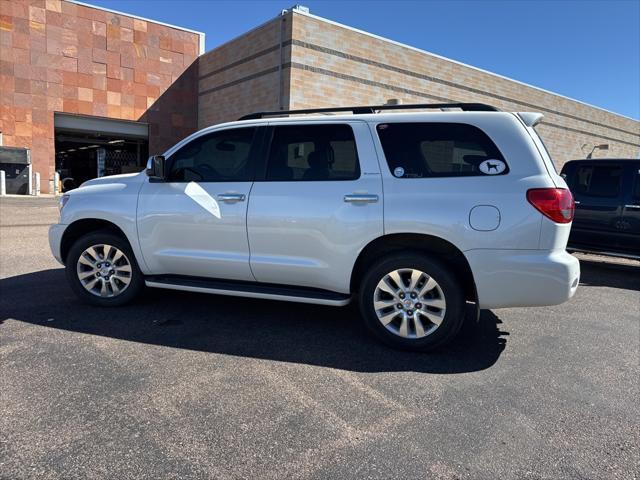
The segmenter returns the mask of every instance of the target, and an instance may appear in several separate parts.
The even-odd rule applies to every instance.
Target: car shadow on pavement
[[[581,273],[580,284],[588,286],[601,286],[622,289],[640,291],[640,263],[634,264],[625,264],[580,258]]]
[[[482,311],[479,322],[471,315],[458,336],[450,345],[432,353],[415,353],[393,350],[380,344],[368,335],[358,317],[354,306],[340,308],[150,289],[134,304],[117,308],[98,308],[85,305],[76,298],[67,284],[63,269],[52,269],[0,279],[0,322],[11,319],[47,327],[149,344],[238,356],[313,365],[360,372],[411,371],[440,374],[478,371],[491,367],[505,348],[507,332],[500,331],[501,320],[491,311]]]

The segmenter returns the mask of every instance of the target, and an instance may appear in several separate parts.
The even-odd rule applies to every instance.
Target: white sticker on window
[[[400,178],[404,176],[405,172],[404,168],[400,167],[396,167],[394,170],[394,176]]]
[[[482,162],[479,166],[479,170],[483,173],[489,175],[496,175],[501,173],[505,171],[507,165],[503,161],[495,159],[490,159]]]

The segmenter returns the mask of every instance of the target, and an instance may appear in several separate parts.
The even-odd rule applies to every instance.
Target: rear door
[[[624,167],[622,163],[613,161],[603,162],[580,162],[575,165],[575,169],[570,180],[570,187],[574,196],[576,205],[575,215],[572,226],[569,244],[576,247],[590,247],[602,250],[613,249],[618,245],[622,231],[620,227],[624,202],[622,183]]]
[[[636,162],[628,162],[625,166],[623,189],[624,191],[624,203],[620,225],[621,232],[618,237],[619,241],[619,248],[625,252],[635,255],[640,255],[640,161]]]
[[[373,239],[383,234],[382,180],[369,129],[365,122],[306,122],[302,124],[274,123],[267,134],[266,169],[261,178],[257,177],[251,191],[247,218],[251,269],[257,281],[310,287],[342,293],[349,293],[351,271],[359,252]]]

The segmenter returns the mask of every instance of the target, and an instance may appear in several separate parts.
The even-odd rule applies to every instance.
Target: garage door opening
[[[55,167],[60,176],[60,191],[67,191],[77,187],[89,179],[115,174],[139,172],[144,168],[148,154],[148,125],[144,123],[65,114],[55,114]]]

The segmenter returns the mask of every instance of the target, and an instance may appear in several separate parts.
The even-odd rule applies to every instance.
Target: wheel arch
[[[380,258],[389,254],[408,251],[431,255],[436,254],[439,260],[452,269],[461,282],[464,289],[465,299],[477,302],[477,292],[473,275],[471,268],[466,258],[460,249],[450,242],[440,237],[426,234],[410,233],[396,233],[382,236],[373,240],[363,248],[357,258],[352,271],[350,283],[351,292],[358,292],[359,284],[369,264]]]
[[[87,234],[92,232],[104,230],[108,231],[122,237],[129,243],[130,247],[133,247],[131,240],[127,236],[122,228],[110,221],[96,218],[84,218],[75,221],[66,228],[62,237],[60,247],[60,253],[62,261],[66,264],[67,257],[72,246],[78,239]]]

